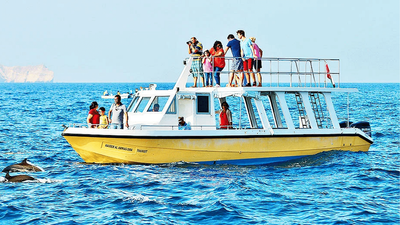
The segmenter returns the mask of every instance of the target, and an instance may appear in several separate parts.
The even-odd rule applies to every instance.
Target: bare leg
[[[255,72],[254,74],[252,70],[249,70],[250,73],[253,80],[253,84],[256,83]],[[251,83],[250,80],[249,83]]]
[[[239,86],[242,86],[242,82],[243,82],[241,79],[241,78],[243,75],[244,74],[240,71],[237,73],[240,75],[236,76],[236,85],[238,86],[239,83]]]
[[[197,77],[194,77],[194,87],[197,87]]]
[[[201,79],[203,86],[204,88],[205,86],[205,79],[203,75],[201,78]]]
[[[245,70],[247,84],[251,84],[250,75],[247,70],[246,72]],[[245,85],[246,85],[246,84],[245,83]]]
[[[259,83],[258,87],[259,85],[261,88],[262,84],[262,77],[260,71],[260,69],[257,69],[257,72]]]
[[[239,80],[237,75],[235,74],[237,73],[232,74],[234,75],[235,87],[237,87],[238,81]]]
[[[231,87],[232,87],[232,83],[235,75],[233,71],[232,70],[232,74],[231,72],[229,79],[229,83],[228,86]]]

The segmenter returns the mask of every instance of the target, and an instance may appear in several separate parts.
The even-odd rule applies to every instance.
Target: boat
[[[134,94],[130,93],[122,93],[124,94],[120,94],[121,98],[122,99],[133,98]],[[101,97],[101,98],[106,99],[114,99],[115,97],[115,95],[109,94],[103,94]]]
[[[340,122],[333,103],[332,93],[351,93],[359,91],[354,88],[340,88],[340,63],[338,59],[282,58],[262,58],[266,69],[262,73],[265,80],[270,80],[269,85],[264,81],[263,87],[187,87],[192,58],[184,60],[185,65],[174,87],[170,90],[157,90],[156,85],[136,91],[128,107],[129,127],[121,130],[88,128],[87,124],[73,124],[65,127],[62,135],[86,163],[163,164],[183,162],[205,164],[260,165],[282,162],[334,150],[341,151],[366,152],[372,143],[371,130],[368,122],[350,123],[350,117],[344,118],[345,122]],[[220,129],[217,111],[223,102],[229,102],[233,118],[233,125],[231,129]],[[179,130],[178,120],[181,116],[191,126],[191,130]],[[320,70],[329,64],[336,69]],[[158,112],[152,110],[156,103],[160,108]],[[340,111],[340,115],[349,115],[349,112]],[[225,57],[229,64],[233,58]],[[333,77],[337,82],[333,84]]]

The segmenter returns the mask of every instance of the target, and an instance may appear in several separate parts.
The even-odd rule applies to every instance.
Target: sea
[[[206,165],[179,163],[160,165],[132,165],[118,164],[108,165],[86,164],[61,135],[64,125],[69,126],[74,123],[85,123],[91,101],[96,101],[108,110],[113,100],[100,98],[104,91],[126,93],[141,87],[148,87],[149,83],[46,83],[20,84],[0,83],[0,169],[20,162],[26,158],[32,163],[43,168],[44,172],[11,174],[25,174],[38,179],[19,183],[4,182],[5,172],[0,177],[0,224],[288,224],[400,224],[400,218],[400,83],[344,83],[341,87],[357,88],[360,92],[334,94],[333,99],[339,118],[350,118],[352,122],[367,121],[371,124],[373,143],[368,152],[331,151],[287,162],[260,166]],[[175,84],[162,82],[156,89],[170,89]],[[123,103],[128,105],[132,99],[123,99]],[[350,108],[349,114],[346,109],[348,104]]]

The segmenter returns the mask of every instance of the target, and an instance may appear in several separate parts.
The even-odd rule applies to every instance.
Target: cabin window
[[[132,112],[139,98],[137,95],[135,98],[134,96],[134,98],[131,102],[128,108],[128,112]]]
[[[152,102],[150,106],[147,111],[148,112],[162,112],[169,98],[169,96],[156,96]]]
[[[176,99],[174,95],[174,98],[166,113],[169,114],[176,114],[176,103],[175,99]]]
[[[197,97],[197,113],[200,114],[209,114],[210,112],[210,98],[209,94],[198,94]]]
[[[143,97],[140,101],[140,102],[137,108],[136,107],[135,113],[141,112],[139,113],[143,112],[150,99],[150,97]]]

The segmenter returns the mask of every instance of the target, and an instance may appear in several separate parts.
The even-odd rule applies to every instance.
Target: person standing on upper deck
[[[127,111],[126,106],[122,104],[120,95],[115,95],[114,99],[115,103],[111,104],[113,105],[111,106],[108,114],[109,122],[111,125],[110,127],[113,129],[123,129],[124,125],[123,127],[124,115],[125,117],[126,125],[127,129],[129,127],[128,122],[128,115]],[[111,116],[112,113],[112,118]]]
[[[213,57],[213,61],[212,61],[214,72],[214,78],[216,83],[216,87],[219,87],[220,85],[220,73],[223,69],[225,66],[225,53],[223,49],[222,44],[220,41],[215,41],[214,45],[212,46],[214,47],[209,50],[210,53]]]
[[[259,82],[258,87],[262,87],[262,77],[260,71],[260,70],[262,67],[262,63],[261,59],[263,54],[263,52],[255,42],[256,38],[254,37],[252,37],[248,38],[252,41],[253,45],[253,53],[255,57],[253,62],[253,66],[256,72],[257,72],[258,80]]]
[[[252,70],[253,60],[254,55],[253,54],[253,48],[251,40],[245,37],[245,32],[242,30],[238,30],[237,33],[238,36],[241,41],[240,46],[241,44],[241,55],[244,59],[243,60],[243,69],[246,74],[247,83],[246,86],[251,86],[250,74],[251,74],[253,81],[253,86],[257,85],[255,77],[255,75]]]
[[[192,64],[191,67],[191,72],[194,79],[194,86],[192,87],[197,87],[197,80],[200,76],[203,84],[203,88],[205,86],[203,70],[201,58],[202,54],[203,46],[196,38],[197,37],[193,37],[190,39],[192,40],[187,42],[188,46],[188,52],[193,58]]]
[[[241,54],[240,41],[236,39],[235,38],[233,34],[229,34],[227,38],[228,42],[227,46],[225,50],[225,54],[227,53],[229,49],[231,49],[233,58],[232,63],[231,69],[231,73],[229,79],[229,84],[227,84],[231,87],[233,86],[233,82],[235,79],[235,83],[237,86],[238,81],[235,74],[236,72],[241,74],[240,77],[239,86],[242,86],[243,80],[243,73],[240,72],[242,72],[243,68],[243,62],[241,58]]]

